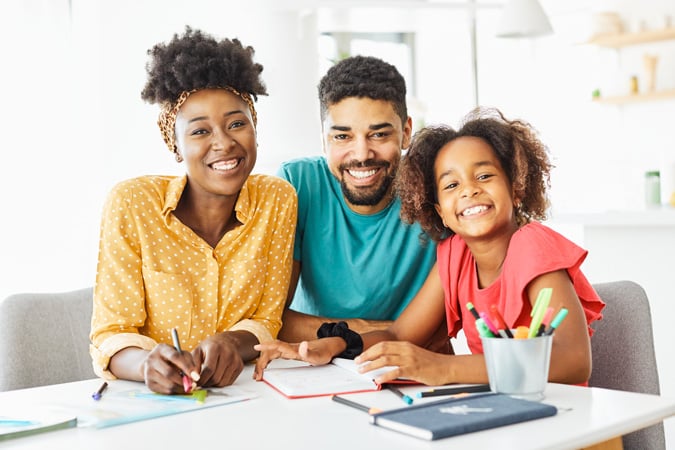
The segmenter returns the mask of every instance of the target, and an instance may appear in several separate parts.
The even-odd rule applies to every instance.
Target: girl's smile
[[[460,137],[449,142],[437,154],[434,168],[438,201],[436,208],[446,226],[465,239],[470,239],[490,237],[497,233],[505,232],[509,237],[516,228],[511,183],[492,148],[487,142],[480,138],[472,137]]]

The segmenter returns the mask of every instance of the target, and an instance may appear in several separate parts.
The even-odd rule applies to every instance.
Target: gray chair
[[[592,324],[595,331],[591,340],[593,368],[589,386],[627,391],[654,394],[660,393],[658,372],[654,348],[651,314],[647,295],[641,286],[631,281],[616,281],[612,282],[594,284],[594,288],[606,305],[603,311],[603,319]],[[648,449],[652,450],[665,449],[665,439],[663,423],[622,436],[624,449]]]
[[[12,295],[0,302],[0,391],[9,390],[95,378],[89,353],[89,337],[91,318],[93,288],[88,288],[62,293],[24,293]]]

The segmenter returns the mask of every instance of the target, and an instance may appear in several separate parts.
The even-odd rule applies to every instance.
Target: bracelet
[[[322,324],[317,331],[317,338],[336,337],[341,337],[346,343],[346,349],[340,354],[336,356],[347,359],[353,359],[363,351],[363,341],[360,335],[356,332],[349,329],[347,323],[343,321],[336,323],[327,322]]]

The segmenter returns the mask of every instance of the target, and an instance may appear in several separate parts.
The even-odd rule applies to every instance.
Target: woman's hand
[[[192,355],[188,352],[178,352],[174,347],[164,344],[159,344],[151,351],[147,355],[143,363],[143,378],[145,383],[149,389],[155,392],[163,394],[181,394],[185,393],[181,372],[187,374],[198,373],[198,369],[199,365],[195,363]]]
[[[283,341],[277,340],[267,343],[255,345],[254,349],[261,352],[256,364],[254,371],[254,379],[258,381],[262,380],[263,372],[271,360],[280,358],[304,361],[313,365],[321,365],[328,364],[334,356],[339,354],[345,350],[346,344],[342,338],[336,337],[332,337],[297,343],[288,343]]]
[[[427,385],[441,385],[452,382],[450,369],[453,356],[438,353],[427,350],[408,342],[396,341],[386,341],[375,344],[365,351],[355,359],[361,373],[387,366],[398,366],[393,370],[389,371],[374,379],[379,384],[399,378],[411,379]]]
[[[214,335],[209,337],[200,343],[191,353],[197,367],[201,367],[201,371],[199,371],[199,385],[205,387],[221,387],[231,385],[237,378],[244,368],[244,362],[239,350],[239,342],[226,332]]]

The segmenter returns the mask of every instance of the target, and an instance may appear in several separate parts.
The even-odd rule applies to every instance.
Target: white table
[[[96,449],[127,450],[143,448],[156,449],[244,448],[281,450],[286,448],[320,450],[329,449],[352,450],[365,448],[404,449],[448,448],[553,449],[582,448],[657,423],[675,414],[675,399],[650,395],[555,384],[548,384],[545,401],[560,408],[557,416],[431,442],[421,440],[370,425],[366,413],[331,401],[329,397],[289,400],[265,384],[251,380],[252,366],[248,365],[235,384],[258,395],[252,400],[103,429],[75,428],[51,432],[0,442],[0,449]],[[89,396],[100,386],[100,379],[0,393],[0,404],[56,404],[74,396]],[[362,404],[386,409],[405,406],[393,392],[386,391],[352,394],[345,396]],[[105,393],[129,388],[130,382],[114,381]],[[410,394],[427,388],[420,386],[407,386],[401,389]],[[439,400],[437,398],[415,399],[416,402]]]

